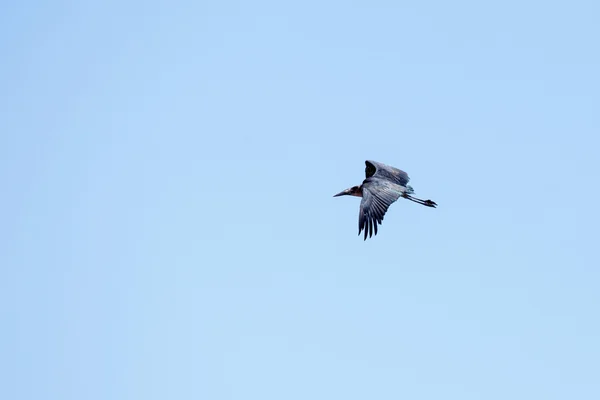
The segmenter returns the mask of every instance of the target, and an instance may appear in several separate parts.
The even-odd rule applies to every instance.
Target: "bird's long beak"
[[[348,195],[348,191],[347,189],[343,191],[333,196],[333,197],[337,197],[345,195]]]

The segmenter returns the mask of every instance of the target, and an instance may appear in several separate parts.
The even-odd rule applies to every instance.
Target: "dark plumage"
[[[367,236],[372,237],[373,233],[377,235],[377,225],[382,223],[385,214],[390,205],[400,197],[402,197],[422,205],[435,208],[437,204],[430,200],[424,200],[416,198],[410,195],[415,191],[408,184],[409,178],[407,173],[399,169],[367,159],[365,172],[366,178],[360,186],[355,186],[338,193],[334,197],[345,195],[349,195],[358,197],[362,197],[359,213],[359,236],[364,229],[364,240],[366,240]]]

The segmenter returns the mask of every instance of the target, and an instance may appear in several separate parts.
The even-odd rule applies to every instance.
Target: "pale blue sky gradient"
[[[0,399],[70,399],[343,400],[385,399],[440,400],[600,399],[600,279],[598,189],[600,134],[600,4],[596,1],[434,1],[430,2],[130,1],[11,3],[0,6],[0,183],[1,342]],[[437,201],[436,210],[400,200],[391,207],[377,237],[365,242],[357,236],[358,198],[331,198],[334,194],[363,180],[365,158],[406,169],[418,196]]]

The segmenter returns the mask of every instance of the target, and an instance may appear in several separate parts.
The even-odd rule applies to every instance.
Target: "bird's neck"
[[[352,193],[350,194],[353,196],[357,197],[361,197],[363,196],[362,189],[363,188],[359,188],[359,189]]]

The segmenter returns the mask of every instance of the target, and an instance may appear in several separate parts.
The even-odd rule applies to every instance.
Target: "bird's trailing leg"
[[[431,200],[424,200],[414,197],[410,195],[405,192],[402,196],[403,197],[407,199],[422,205],[435,208],[437,204]]]

